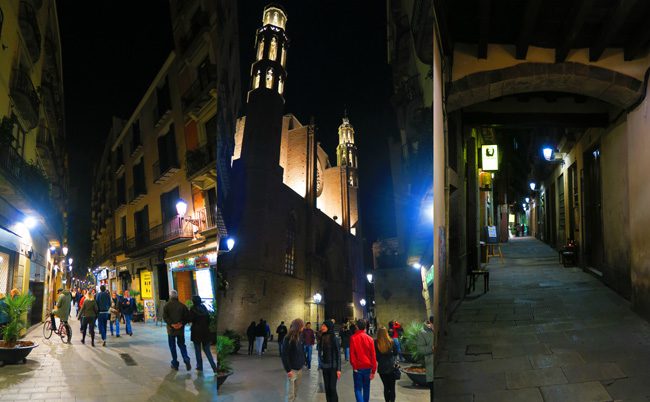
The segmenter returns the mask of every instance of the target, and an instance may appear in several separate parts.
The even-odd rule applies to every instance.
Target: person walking
[[[384,387],[384,396],[385,402],[395,402],[396,395],[395,392],[395,384],[396,380],[394,371],[395,365],[395,357],[398,354],[396,346],[393,341],[388,335],[388,330],[384,327],[380,327],[377,332],[377,339],[375,343],[376,356],[378,364],[377,371],[379,374]]]
[[[255,339],[256,325],[254,321],[253,320],[247,329],[248,347],[248,355],[252,355],[254,351]]]
[[[430,389],[431,402],[433,402],[434,387],[433,378],[434,339],[434,333],[433,329],[434,321],[434,317],[430,316],[426,322],[422,331],[418,333],[415,339],[415,344],[418,354],[425,358],[426,378]]]
[[[311,322],[307,322],[303,331],[303,336],[305,359],[305,363],[309,371],[311,369],[311,365],[313,346],[315,343],[315,336],[314,332],[311,328]]]
[[[120,310],[125,320],[125,330],[128,335],[131,336],[133,335],[131,324],[132,316],[136,309],[136,302],[134,298],[130,297],[129,291],[125,290],[121,301],[120,302]]]
[[[110,314],[110,331],[112,336],[116,333],[116,337],[120,337],[120,300],[118,296],[116,291],[113,291],[111,297],[111,306],[109,310]],[[113,326],[115,323],[115,331],[114,333]]]
[[[266,320],[264,321],[265,329],[264,340],[262,349],[263,353],[266,351],[268,345],[268,341],[271,337],[271,331],[270,326]]]
[[[341,342],[341,348],[343,349],[345,357],[345,361],[349,361],[350,347],[350,339],[351,333],[349,323],[345,323],[347,324],[344,324],[339,333],[340,334]]]
[[[394,343],[396,346],[398,352],[399,360],[403,362],[404,358],[401,350],[401,346],[399,338],[403,333],[403,329],[400,323],[396,320],[394,321],[393,322],[393,326],[392,339]]]
[[[370,381],[374,379],[377,364],[374,341],[365,331],[365,321],[360,319],[356,322],[357,331],[350,337],[350,360],[353,370],[353,376],[355,397],[357,402],[369,402],[370,392]]]
[[[305,357],[303,343],[301,334],[305,325],[301,319],[297,318],[291,322],[286,338],[284,338],[281,357],[283,366],[287,374],[286,389],[286,397],[285,401],[290,402],[296,401],[298,389],[302,373],[302,369],[305,363]]]
[[[205,353],[207,359],[214,372],[216,373],[217,367],[210,350],[211,340],[209,325],[209,313],[205,305],[203,305],[200,296],[196,295],[192,297],[192,307],[189,312],[189,322],[191,322],[191,340],[193,343],[195,351],[196,363],[196,371],[203,371],[203,364],[201,350]]]
[[[91,344],[94,348],[95,332],[94,333],[95,325],[95,321],[97,317],[99,310],[93,294],[90,292],[88,292],[83,303],[82,302],[82,307],[79,313],[79,317],[82,323],[82,341],[81,339],[82,344],[85,344],[85,340],[88,327],[90,327]]]
[[[99,312],[98,315],[98,323],[100,335],[102,339],[102,346],[106,346],[107,324],[110,317],[111,298],[110,294],[106,290],[105,285],[100,285],[100,292],[96,295],[95,300],[97,304]]]
[[[189,312],[186,306],[178,300],[178,294],[176,290],[170,290],[170,300],[165,305],[163,312],[163,320],[167,323],[168,343],[172,358],[171,365],[171,369],[178,370],[179,364],[177,358],[176,343],[180,351],[187,370],[191,370],[191,366],[185,343],[184,332],[184,325],[188,322]]]
[[[255,333],[256,349],[257,354],[261,357],[263,352],[263,349],[264,339],[266,331],[266,327],[263,319],[261,317],[260,320],[256,327]]]
[[[283,340],[287,333],[287,328],[284,324],[284,321],[281,321],[281,324],[277,327],[276,332],[278,336],[278,340],[279,354],[281,357],[282,353],[282,348]]]
[[[82,293],[80,299],[79,299],[77,315],[79,317],[83,317],[81,314],[81,310],[85,301],[87,293],[87,290],[83,288]],[[80,320],[80,332],[83,333],[82,326],[83,328],[83,322],[84,321]]]
[[[340,347],[338,339],[333,331],[334,323],[328,320],[323,322],[320,329],[321,334],[318,351],[319,362],[323,377],[326,397],[326,402],[338,402],[337,387],[337,382],[340,378],[341,374],[341,370]]]
[[[55,315],[58,315],[61,321],[64,325],[68,334],[68,339],[67,343],[71,343],[72,332],[70,327],[68,324],[68,319],[70,314],[71,308],[71,295],[69,291],[62,289],[58,289],[57,293],[59,294],[56,304],[56,308],[52,311],[50,315],[51,319],[51,324],[56,331],[57,328],[55,319]]]

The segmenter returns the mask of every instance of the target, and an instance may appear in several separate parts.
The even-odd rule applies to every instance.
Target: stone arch
[[[572,93],[589,96],[609,103],[624,109],[630,108],[643,96],[644,88],[643,82],[633,77],[615,71],[592,65],[572,62],[563,63],[522,63],[514,66],[496,70],[480,72],[468,75],[450,83],[447,92],[447,108],[449,112],[468,106],[504,96],[525,93],[551,91]]]

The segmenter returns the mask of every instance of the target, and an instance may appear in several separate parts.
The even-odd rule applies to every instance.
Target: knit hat
[[[323,326],[324,325],[327,327],[328,331],[329,332],[333,330],[333,325],[332,321],[328,320],[327,320],[323,322]]]

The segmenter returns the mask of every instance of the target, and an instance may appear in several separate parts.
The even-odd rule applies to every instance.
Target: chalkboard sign
[[[498,242],[498,237],[497,230],[496,226],[487,226],[484,228],[486,235],[486,243],[493,244],[499,243]]]

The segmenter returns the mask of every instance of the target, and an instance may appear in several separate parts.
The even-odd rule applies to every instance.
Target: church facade
[[[320,323],[325,317],[339,320],[364,316],[365,275],[359,231],[357,149],[354,140],[354,129],[346,115],[338,130],[339,140],[336,163],[332,163],[324,149],[315,141],[315,124],[304,125],[292,114],[284,114],[284,87],[286,80],[286,66],[287,38],[285,33],[286,13],[278,6],[269,6],[264,9],[263,25],[257,32],[257,53],[251,69],[251,88],[248,94],[247,116],[240,118],[237,123],[234,152],[232,158],[232,192],[226,204],[229,233],[237,240],[233,251],[220,256],[218,269],[225,281],[218,297],[219,332],[228,328],[243,333],[250,322],[265,318],[271,326],[297,318]],[[318,293],[323,297],[317,305],[313,296]]]

